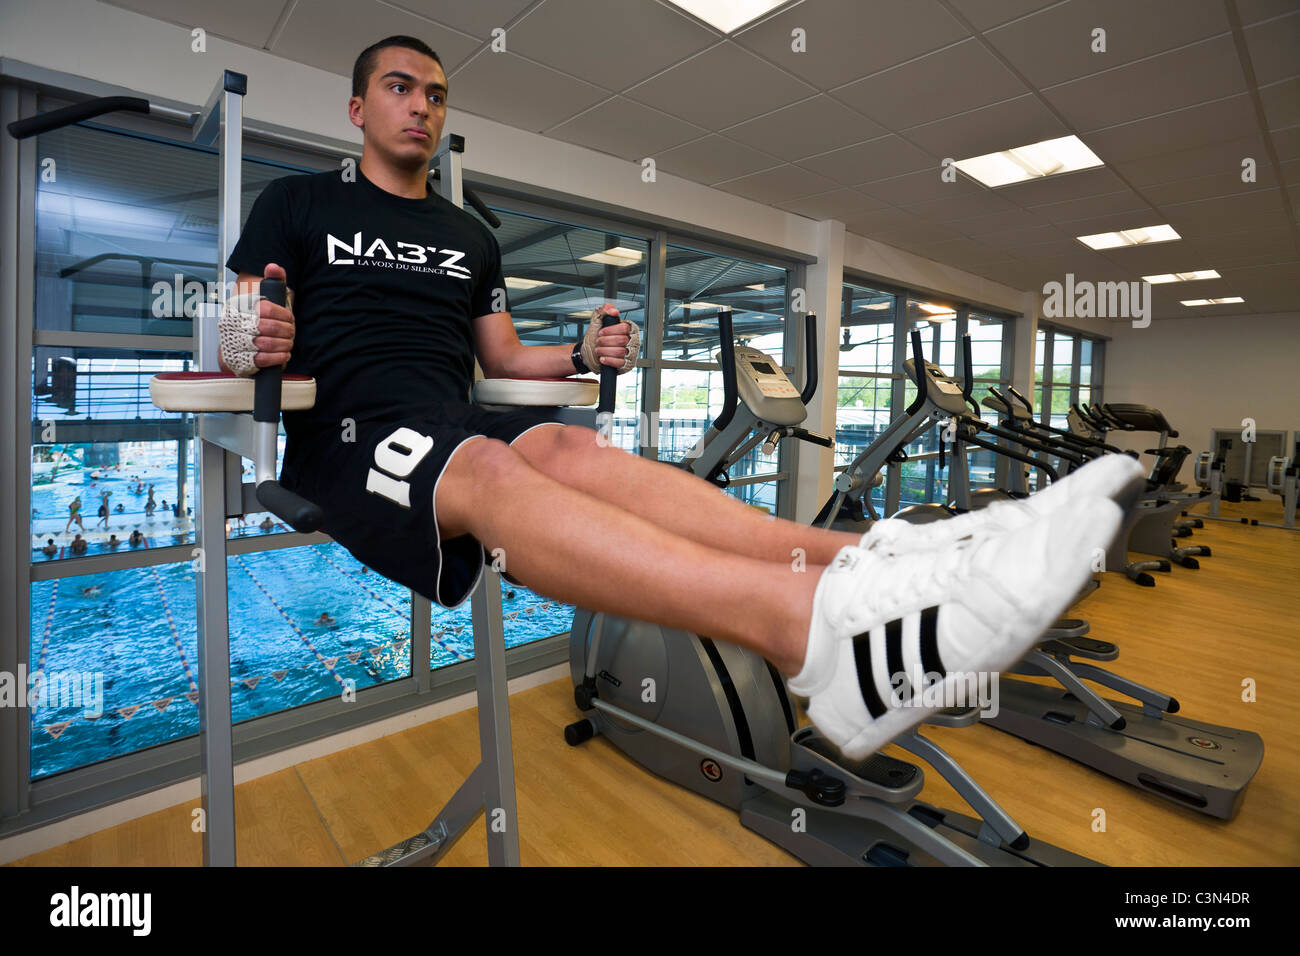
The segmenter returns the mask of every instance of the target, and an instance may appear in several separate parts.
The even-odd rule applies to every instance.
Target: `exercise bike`
[[[565,740],[574,747],[600,735],[652,772],[738,811],[741,823],[809,864],[850,866],[999,865],[1009,866],[1098,865],[1093,861],[1030,837],[944,750],[914,729],[892,742],[932,765],[980,816],[974,818],[917,801],[925,773],[916,764],[879,753],[849,762],[814,727],[797,727],[795,708],[778,671],[757,653],[702,635],[579,609],[571,628],[570,663],[577,707],[585,716],[565,728]],[[724,389],[723,411],[681,464],[686,470],[722,486],[729,468],[762,441],[768,453],[786,436],[833,448],[833,439],[799,428],[817,387],[816,316],[806,315],[805,385],[797,391],[777,362],[753,347],[733,345],[731,312],[724,309],[718,316]],[[927,397],[924,387],[908,410],[907,421],[933,416],[961,397],[946,393]],[[979,720],[979,708],[969,706],[932,714],[929,724],[967,727]],[[919,335],[913,333],[913,365],[923,365]]]

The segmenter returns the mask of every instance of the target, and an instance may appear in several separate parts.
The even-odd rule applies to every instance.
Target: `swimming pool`
[[[190,561],[32,582],[29,675],[41,674],[31,717],[31,778],[36,779],[198,733],[195,569]],[[328,543],[232,556],[227,559],[233,719],[238,722],[339,695],[353,682],[356,691],[410,675],[410,592],[366,568],[339,545]],[[88,485],[114,490],[109,509],[117,504],[119,493],[139,507],[146,498],[126,491],[133,474],[156,484],[156,499],[175,488],[175,473],[139,458],[106,479],[92,480],[89,467],[59,474],[52,483],[33,486],[33,507],[43,511],[63,506],[61,518],[33,518],[33,561],[46,561],[36,544],[55,534],[36,526],[57,520],[59,532],[67,519],[66,502],[80,491],[86,528],[92,528],[99,499]],[[507,648],[568,631],[574,609],[517,586],[502,587]],[[454,611],[432,606],[431,665],[433,669],[473,658],[470,600]],[[122,518],[122,526],[139,526],[153,545],[173,543],[173,531],[189,541],[188,524],[156,516],[152,522],[138,509]],[[120,529],[118,517],[110,517],[110,528],[97,531],[89,553],[109,553],[100,540]],[[262,534],[251,515],[247,534]],[[317,623],[326,611],[333,623]]]

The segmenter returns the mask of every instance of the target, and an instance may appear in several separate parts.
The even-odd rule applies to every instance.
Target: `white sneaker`
[[[943,548],[981,528],[990,526],[1010,530],[1022,527],[1073,503],[1092,498],[1116,498],[1132,489],[1136,483],[1145,481],[1145,474],[1139,462],[1126,455],[1106,455],[1092,461],[1042,490],[1026,498],[995,501],[986,507],[949,518],[917,525],[902,519],[890,518],[875,522],[860,540],[860,547],[868,549],[882,548],[898,553],[919,549],[928,550]]]
[[[788,682],[791,692],[810,699],[808,714],[815,725],[852,760],[865,757],[945,706],[923,706],[920,692],[928,675],[942,675],[942,687],[926,693],[926,701],[949,700],[972,675],[985,674],[987,682],[1022,658],[1075,598],[1092,571],[1095,549],[1104,550],[1121,527],[1122,509],[1110,499],[1093,498],[1056,511],[1016,530],[981,527],[944,549],[893,554],[884,549],[843,548],[823,574],[816,591],[806,659],[802,671]]]

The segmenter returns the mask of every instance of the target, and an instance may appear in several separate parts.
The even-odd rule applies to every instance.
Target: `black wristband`
[[[585,363],[582,357],[582,343],[580,342],[575,346],[571,355],[571,360],[574,366],[576,372],[580,374],[589,373],[591,370]]]

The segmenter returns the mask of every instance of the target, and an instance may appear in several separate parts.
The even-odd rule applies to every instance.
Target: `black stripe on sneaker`
[[[899,675],[906,675],[902,647],[902,619],[895,619],[886,623],[886,643],[887,671],[891,688]],[[912,691],[910,678],[904,680],[902,685],[898,690],[898,696],[905,703],[912,697]]]
[[[853,639],[853,649],[857,674],[864,703],[873,719],[879,719],[886,711],[886,707],[880,698],[873,678],[871,662],[870,630],[856,635]]]
[[[939,611],[939,607],[928,607],[921,612],[920,631],[920,647],[922,666],[925,673],[937,673],[946,678],[947,672],[942,661],[937,642],[937,623]]]

